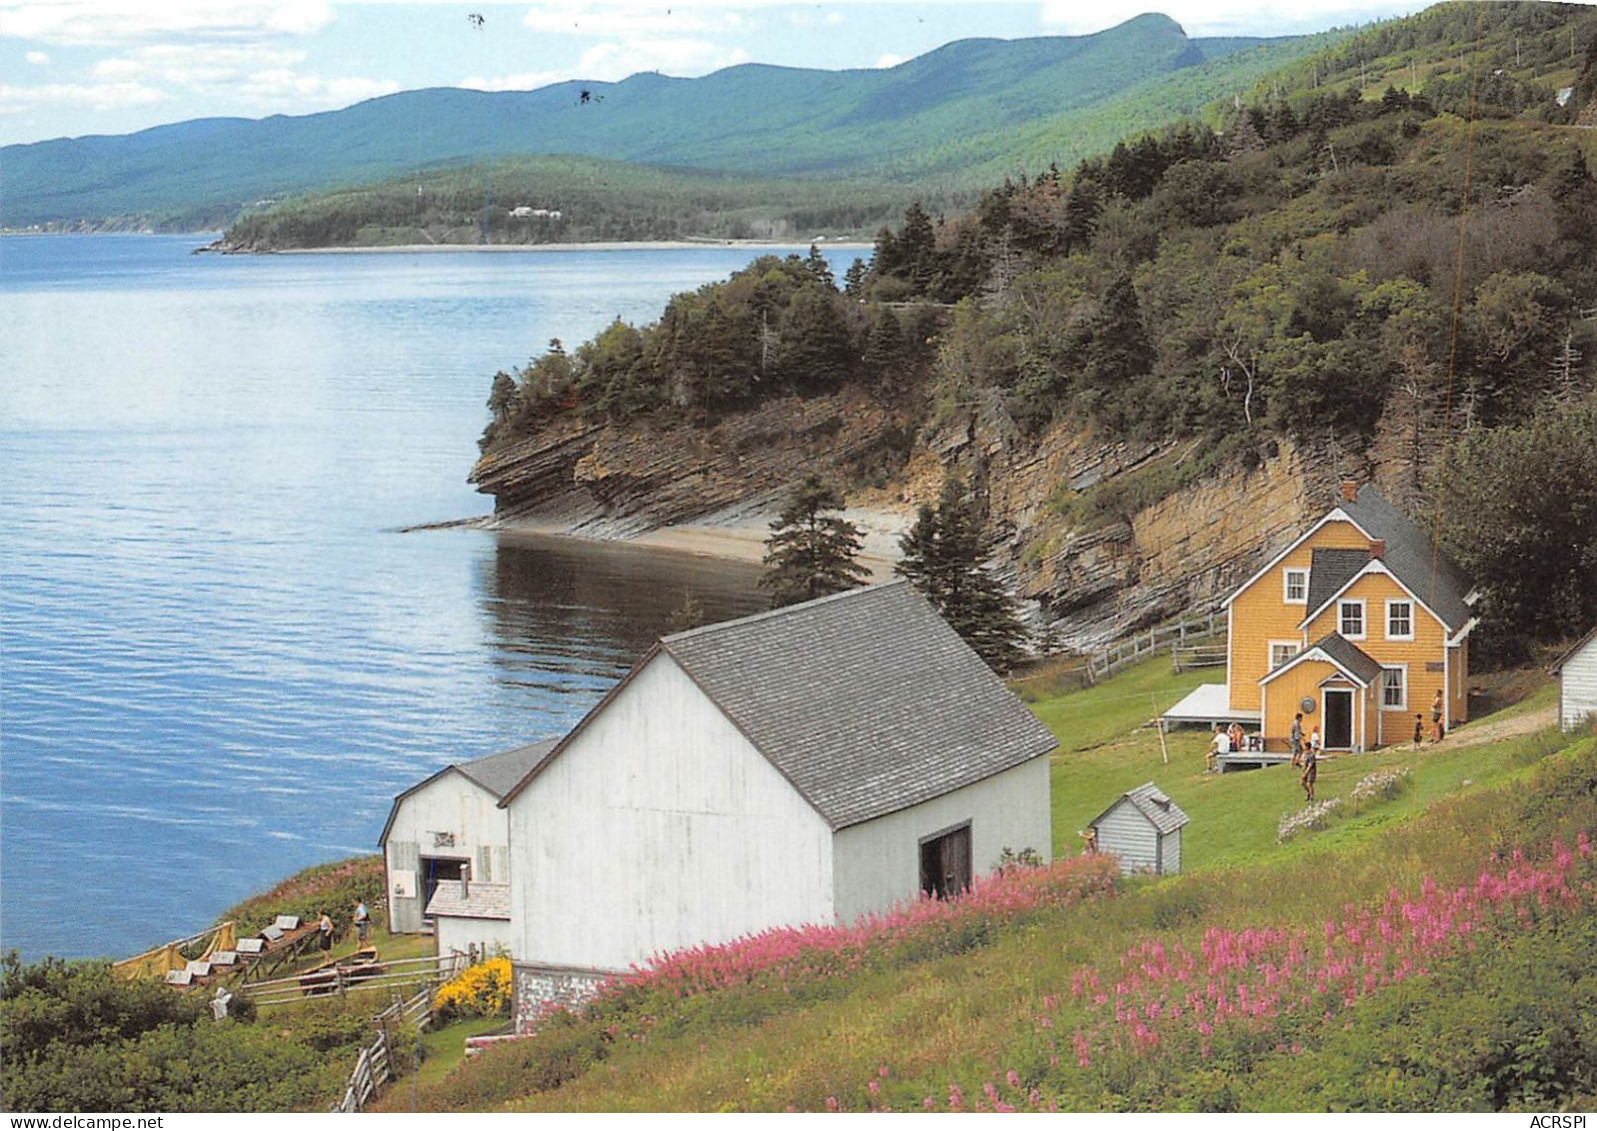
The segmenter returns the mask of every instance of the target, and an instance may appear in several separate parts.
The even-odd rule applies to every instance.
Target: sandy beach
[[[750,563],[762,563],[773,514],[744,513],[735,515],[711,515],[699,522],[667,526],[636,535],[613,537],[583,531],[557,523],[522,521],[499,524],[487,520],[482,525],[501,531],[615,542]],[[893,565],[899,560],[898,540],[913,521],[910,516],[873,508],[848,508],[843,516],[862,530],[863,546],[859,561],[870,571],[873,583],[893,580]]]

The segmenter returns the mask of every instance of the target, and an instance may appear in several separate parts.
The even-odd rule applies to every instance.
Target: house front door
[[[1353,691],[1346,689],[1328,689],[1322,691],[1323,716],[1325,721],[1323,744],[1326,749],[1347,750],[1353,747]]]

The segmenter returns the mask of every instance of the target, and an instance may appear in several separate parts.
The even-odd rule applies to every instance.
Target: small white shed
[[[378,843],[385,857],[389,928],[392,933],[419,932],[440,883],[465,880],[488,884],[507,884],[509,864],[508,820],[498,802],[555,744],[547,740],[446,767],[396,796]]]
[[[1090,827],[1096,830],[1096,851],[1116,856],[1123,876],[1137,871],[1149,871],[1155,874],[1178,874],[1181,869],[1181,830],[1190,818],[1150,781],[1125,793],[1093,821]]]
[[[1551,670],[1559,680],[1559,723],[1564,730],[1571,731],[1590,725],[1597,719],[1597,627],[1595,627],[1558,660]]]
[[[510,885],[506,883],[478,883],[467,880],[444,880],[439,882],[425,912],[435,921],[437,954],[468,953],[474,950],[482,954],[509,953],[512,942],[510,927]]]

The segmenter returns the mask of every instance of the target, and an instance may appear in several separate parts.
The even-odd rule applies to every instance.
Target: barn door
[[[966,825],[923,841],[920,846],[921,866],[921,890],[937,898],[947,898],[967,890],[971,883],[971,863],[972,859],[970,825]]]

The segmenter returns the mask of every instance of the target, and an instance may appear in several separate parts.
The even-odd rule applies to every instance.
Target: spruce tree
[[[953,629],[996,671],[1006,672],[1019,660],[1024,632],[1000,583],[983,566],[985,550],[980,517],[974,500],[956,477],[946,478],[937,507],[921,505],[914,526],[899,540],[903,558],[894,569],[927,597]]]
[[[794,486],[767,539],[764,560],[766,570],[759,583],[770,592],[773,609],[858,587],[868,581],[868,571],[856,561],[863,543],[860,529],[833,513],[844,508],[844,498],[813,473]]]

